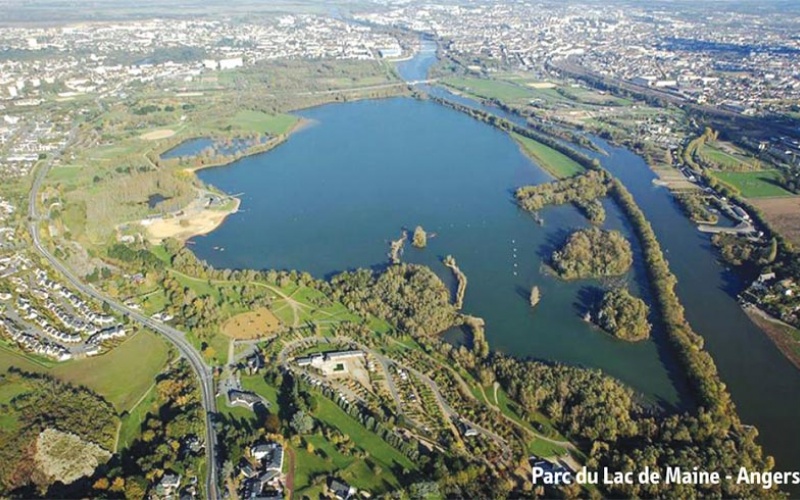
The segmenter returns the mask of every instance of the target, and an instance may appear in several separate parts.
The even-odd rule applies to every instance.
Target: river
[[[542,272],[541,265],[572,229],[588,225],[572,206],[543,209],[544,227],[513,205],[512,191],[520,185],[549,181],[549,176],[525,157],[508,135],[457,112],[429,102],[398,98],[321,106],[297,113],[312,123],[274,151],[240,160],[228,166],[200,171],[201,179],[228,192],[243,192],[241,210],[211,234],[193,239],[195,253],[217,267],[299,269],[323,278],[344,269],[385,266],[390,240],[398,238],[401,228],[421,225],[435,234],[426,250],[406,249],[403,260],[429,265],[452,287],[454,279],[440,261],[444,255],[452,254],[469,279],[464,310],[487,320],[487,337],[493,350],[599,368],[633,386],[645,398],[670,408],[684,408],[686,387],[662,332],[655,330],[652,340],[633,344],[618,341],[590,327],[579,318],[587,299],[600,284],[592,280],[564,283]],[[594,138],[607,153],[600,161],[629,188],[653,227],[679,282],[677,290],[693,328],[704,337],[744,421],[758,426],[762,442],[781,470],[800,469],[800,435],[793,430],[799,415],[800,374],[738,308],[734,295],[741,287],[735,276],[719,265],[709,240],[680,213],[667,190],[653,185],[654,174],[638,156]],[[398,68],[406,80],[423,80],[436,54],[428,48]],[[605,202],[609,217],[604,227],[618,229],[631,238],[631,229],[613,204]],[[640,259],[626,279],[634,292],[648,298]],[[533,311],[526,301],[531,285],[540,286],[542,302]],[[437,87],[425,88],[436,95],[481,106]]]

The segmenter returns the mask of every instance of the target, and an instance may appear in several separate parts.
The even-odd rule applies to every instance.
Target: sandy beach
[[[241,203],[239,199],[234,198],[235,202],[233,207],[227,210],[205,208],[197,210],[185,210],[183,215],[177,215],[170,218],[149,219],[141,222],[147,232],[148,240],[153,244],[158,244],[166,238],[173,238],[184,241],[196,236],[209,233],[221,225],[228,216],[237,212]]]

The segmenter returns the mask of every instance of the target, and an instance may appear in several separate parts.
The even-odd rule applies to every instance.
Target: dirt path
[[[295,469],[296,459],[294,450],[290,447],[285,447],[287,458],[287,465],[288,471],[286,475],[285,489],[287,493],[287,497],[291,499],[294,497],[294,483]]]

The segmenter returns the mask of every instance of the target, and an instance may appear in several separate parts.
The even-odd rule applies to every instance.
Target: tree
[[[290,425],[298,434],[308,434],[313,431],[314,426],[314,422],[313,418],[305,413],[304,411],[300,410],[295,413],[291,420]]]
[[[279,418],[277,414],[273,413],[269,413],[265,418],[263,426],[266,432],[274,434],[279,432],[281,423]]]
[[[427,244],[427,235],[425,231],[421,226],[417,226],[414,231],[412,241],[412,245],[417,248],[425,248]]]

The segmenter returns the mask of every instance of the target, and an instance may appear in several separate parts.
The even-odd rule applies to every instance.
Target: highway
[[[211,500],[220,498],[217,483],[216,436],[213,426],[213,420],[216,413],[216,402],[213,375],[210,368],[187,339],[184,333],[149,317],[118,302],[80,280],[43,245],[39,237],[38,224],[40,217],[37,213],[37,196],[43,181],[52,166],[49,161],[40,165],[35,174],[29,197],[29,229],[35,249],[73,286],[81,292],[109,306],[118,313],[125,315],[134,321],[161,334],[178,349],[180,353],[190,364],[198,379],[201,390],[201,400],[204,411],[206,427],[206,456],[207,464],[206,497]]]

